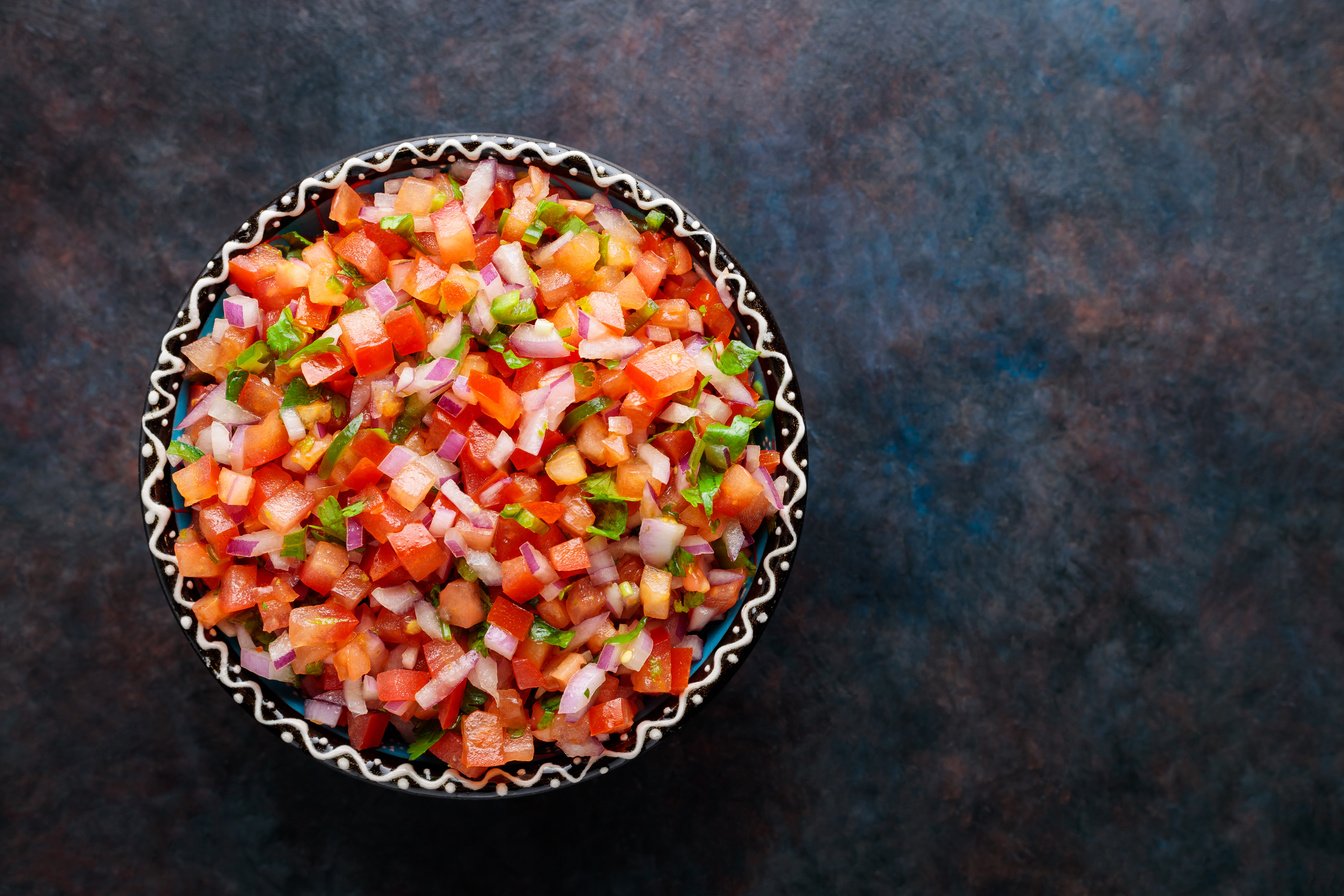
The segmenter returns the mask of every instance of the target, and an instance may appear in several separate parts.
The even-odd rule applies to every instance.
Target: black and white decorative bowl
[[[148,544],[172,614],[211,673],[256,720],[311,757],[345,774],[406,792],[462,798],[486,798],[547,791],[605,774],[663,739],[724,685],[760,636],[777,603],[799,541],[805,506],[807,454],[801,395],[782,335],[752,280],[699,218],[644,178],[590,154],[560,144],[507,135],[456,134],[421,137],[368,149],[301,180],[247,219],[209,261],[188,292],[165,335],[150,380],[140,442],[141,495]],[[756,369],[776,407],[764,428],[765,445],[780,450],[784,510],[764,523],[756,541],[758,572],[746,584],[735,608],[705,630],[705,654],[693,670],[688,687],[679,697],[650,702],[631,731],[609,740],[603,755],[576,759],[539,750],[536,760],[489,770],[479,781],[462,777],[430,755],[411,761],[403,747],[389,745],[361,752],[349,745],[344,732],[304,719],[298,694],[289,686],[259,678],[238,665],[237,645],[219,631],[202,629],[191,610],[198,583],[178,573],[172,546],[179,530],[191,523],[169,475],[166,450],[173,426],[184,416],[182,347],[200,336],[221,312],[229,258],[285,231],[317,232],[317,208],[325,206],[343,182],[357,189],[372,187],[387,176],[488,158],[510,163],[539,165],[583,196],[599,190],[628,211],[660,210],[674,233],[690,244],[697,267],[730,299],[745,338],[760,352]]]

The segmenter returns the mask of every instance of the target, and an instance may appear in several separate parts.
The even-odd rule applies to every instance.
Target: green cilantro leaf
[[[353,285],[359,287],[368,285],[367,281],[363,278],[358,269],[344,259],[337,256],[336,261],[341,270],[351,281]]]
[[[684,548],[678,547],[675,551],[667,566],[667,570],[674,576],[679,577],[684,577],[690,566],[694,564],[695,560],[694,556],[687,552]]]
[[[283,308],[280,317],[266,332],[266,345],[278,356],[285,357],[302,346],[305,337],[295,324],[293,316],[288,308]]]
[[[166,451],[169,456],[179,458],[186,463],[192,463],[200,459],[205,456],[203,452],[191,445],[181,440],[173,440]]]
[[[632,642],[644,628],[647,622],[647,618],[641,618],[641,620],[632,628],[626,632],[609,637],[604,641],[604,645],[608,645],[612,644],[619,645]]]
[[[587,387],[593,385],[595,379],[595,375],[592,369],[588,364],[578,363],[572,366],[572,372],[575,380],[575,384],[580,387]]]
[[[728,375],[735,376],[746,371],[760,353],[739,341],[733,340],[727,346],[720,357],[716,359],[716,364],[719,370]]]
[[[301,528],[285,535],[283,541],[281,553],[282,557],[291,559],[302,560],[306,559],[306,531]]]
[[[415,739],[408,747],[408,757],[413,760],[421,757],[442,738],[445,732],[436,724],[431,723],[418,733]]]
[[[250,345],[237,356],[233,364],[234,368],[257,374],[264,372],[267,365],[272,359],[272,355],[266,343],[259,341]]]

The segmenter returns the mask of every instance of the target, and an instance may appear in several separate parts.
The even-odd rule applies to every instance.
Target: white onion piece
[[[508,242],[501,245],[492,255],[492,262],[501,277],[508,282],[518,284],[530,284],[532,273],[524,257],[522,243]]]
[[[316,699],[305,700],[303,712],[305,718],[323,725],[334,727],[339,723],[343,707],[333,703]]]
[[[600,359],[621,359],[629,356],[640,350],[643,346],[643,342],[636,337],[620,337],[589,340],[581,340],[578,347],[580,358],[591,360]]]
[[[573,232],[566,232],[550,243],[536,250],[532,254],[533,261],[539,265],[544,265],[551,261],[556,253],[571,241],[575,235]]]
[[[512,659],[516,652],[519,642],[515,637],[492,623],[487,629],[483,642],[487,648],[499,654],[507,659]]]
[[[224,392],[219,392],[213,400],[209,413],[210,417],[217,421],[231,426],[248,425],[258,422],[261,418],[237,404],[227,399]]]
[[[363,684],[361,680],[352,679],[344,683],[343,688],[346,705],[352,715],[362,715],[368,712],[367,704],[363,692]]]
[[[449,695],[468,675],[481,658],[475,650],[467,650],[461,657],[441,669],[415,696],[415,701],[424,709],[431,709]]]
[[[688,648],[692,650],[692,662],[697,662],[702,658],[704,645],[703,639],[695,635],[685,635],[676,646],[684,648]]]
[[[487,201],[495,183],[498,167],[494,160],[486,160],[477,165],[462,187],[462,201],[468,221],[473,223]]]
[[[303,439],[307,434],[306,428],[294,407],[285,407],[280,410],[280,418],[285,427],[287,435],[291,444],[295,443]]]
[[[648,566],[663,567],[670,561],[686,532],[686,526],[665,517],[643,519],[641,523],[639,539],[640,556]]]
[[[649,465],[651,478],[662,485],[666,485],[670,480],[670,459],[650,443],[645,442],[638,447],[637,456]]]
[[[228,464],[230,457],[231,437],[229,428],[224,424],[214,420],[202,434],[201,444],[196,447],[204,452],[212,454],[217,463]]]
[[[637,672],[641,670],[651,654],[654,646],[652,635],[644,628],[629,645],[625,645],[625,649],[621,651],[621,664],[629,670]]]
[[[371,593],[372,600],[393,613],[399,615],[404,614],[421,596],[419,590],[409,583],[396,586],[375,588]]]
[[[659,416],[659,420],[675,424],[681,424],[693,419],[698,415],[695,409],[683,404],[677,403],[670,403]]]
[[[471,569],[476,573],[482,584],[492,587],[502,585],[502,570],[497,560],[488,551],[468,550],[466,554],[466,560]]]
[[[727,423],[731,415],[731,409],[723,400],[705,391],[700,397],[697,408],[718,423]]]
[[[567,683],[557,711],[568,716],[576,716],[585,711],[592,701],[594,695],[605,679],[605,672],[594,663],[590,663],[575,673]]]
[[[635,245],[639,243],[640,239],[639,233],[624,214],[618,210],[609,206],[596,206],[593,211],[594,216],[605,232],[609,233],[612,237],[628,244]]]
[[[496,660],[492,657],[485,657],[473,665],[468,674],[468,680],[475,686],[488,694],[492,697],[498,699],[498,666]]]
[[[718,611],[706,606],[702,605],[693,609],[690,615],[688,626],[688,631],[698,631],[702,629],[718,615]]]
[[[500,433],[487,456],[488,460],[498,469],[503,468],[515,449],[515,442],[506,430]]]
[[[457,346],[460,341],[463,321],[462,313],[458,313],[445,323],[427,347],[427,352],[436,357],[444,357]]]

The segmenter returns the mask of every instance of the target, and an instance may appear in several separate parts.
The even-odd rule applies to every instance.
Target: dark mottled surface
[[[193,13],[142,3],[9,2],[0,6],[0,383],[0,558],[8,613],[0,675],[3,884],[5,892],[417,893],[461,873],[515,890],[713,893],[1338,893],[1344,890],[1344,537],[1344,366],[1344,16],[1334,3],[931,3],[691,4],[214,4]],[[486,807],[413,800],[344,781],[273,741],[209,681],[165,609],[142,542],[135,479],[136,424],[157,341],[186,285],[236,222],[294,178],[351,151],[399,136],[476,128],[510,130],[583,146],[650,175],[715,226],[764,287],[803,370],[813,445],[811,520],[784,607],[738,678],[690,727],[647,758],[599,782],[549,797]]]

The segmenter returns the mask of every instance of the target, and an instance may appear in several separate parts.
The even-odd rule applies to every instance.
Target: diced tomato
[[[219,558],[218,554],[213,554],[210,545],[204,541],[188,541],[180,537],[174,545],[174,552],[178,568],[182,575],[190,577],[213,578],[222,574],[227,565],[227,561]]]
[[[384,326],[397,352],[403,355],[409,355],[424,351],[428,344],[424,314],[416,304],[411,304],[391,310],[384,319]]]
[[[259,284],[263,279],[272,277],[283,256],[279,250],[268,244],[261,244],[245,255],[231,257],[229,264],[230,280],[248,295],[255,296]]]
[[[281,391],[271,385],[264,382],[260,377],[249,375],[239,395],[238,404],[252,413],[264,416],[274,411],[278,411],[282,397]]]
[[[389,587],[409,580],[409,574],[403,567],[394,549],[391,544],[382,544],[365,560],[368,575],[372,582],[384,587]]]
[[[532,613],[518,606],[508,599],[496,599],[492,605],[490,612],[486,618],[489,623],[501,629],[520,641],[527,639],[534,617]]]
[[[183,499],[184,503],[188,507],[215,496],[217,491],[219,468],[212,455],[207,454],[199,459],[185,466],[173,474],[173,481]]]
[[[590,707],[588,714],[590,732],[595,736],[626,731],[633,725],[634,717],[633,701],[628,698],[616,698]]]
[[[396,502],[389,499],[386,493],[375,486],[368,486],[356,495],[356,500],[364,502],[365,506],[358,517],[367,534],[379,541],[386,542],[391,534],[401,530],[411,519],[410,514]]]
[[[370,429],[362,429],[355,436],[351,444],[354,451],[361,456],[370,460],[375,466],[380,463],[393,447],[386,437]]]
[[[484,711],[479,710],[467,716],[461,723],[463,743],[462,761],[464,765],[485,768],[504,765],[503,742],[506,736],[497,717]]]
[[[332,658],[333,666],[339,680],[343,682],[360,679],[371,671],[371,662],[364,648],[364,637],[357,633],[352,639],[336,651]]]
[[[423,580],[437,570],[447,558],[447,553],[438,540],[429,533],[425,526],[419,523],[409,523],[396,532],[389,533],[387,540],[395,552],[399,561],[414,580]]]
[[[197,512],[197,526],[201,534],[218,556],[225,556],[227,546],[230,540],[238,535],[239,531],[238,525],[225,507],[218,503],[211,503],[200,507]]]
[[[654,647],[643,668],[631,676],[631,683],[634,690],[641,693],[667,693],[671,692],[672,676],[672,666],[671,647],[664,630],[658,629],[663,638],[654,637]]]
[[[691,671],[693,650],[689,648],[675,647],[671,649],[671,694],[681,694],[688,685]]]
[[[438,717],[441,729],[448,729],[457,720],[465,693],[467,682],[463,679],[441,703]]]
[[[655,447],[670,458],[673,464],[677,464],[692,452],[696,438],[689,430],[680,429],[658,434],[651,439]]]
[[[515,600],[522,601],[527,600],[538,595],[542,586],[541,582],[531,573],[525,560],[520,556],[503,562],[501,566],[503,581],[502,586],[504,593]]]
[[[405,253],[410,247],[410,243],[394,231],[382,228],[379,224],[361,220],[361,228],[365,236],[369,238],[385,256],[399,255]]]
[[[257,578],[257,570],[255,566],[233,565],[226,570],[222,579],[220,591],[220,608],[228,616],[256,605],[255,589]]]
[[[456,579],[445,584],[439,595],[439,615],[457,628],[470,628],[480,623],[486,616],[480,592],[475,584],[460,579]]]
[[[565,575],[584,571],[589,568],[591,560],[582,538],[577,537],[550,548],[549,559],[556,572]]]
[[[387,257],[374,241],[362,230],[349,232],[337,242],[333,248],[337,255],[355,267],[363,278],[372,284],[386,277],[388,262]]]
[[[403,669],[391,669],[380,673],[376,677],[379,700],[385,703],[410,700],[430,681],[429,672]]]
[[[774,475],[781,461],[781,456],[779,451],[765,449],[760,452],[759,463],[760,467],[766,471],[770,475]]]
[[[318,542],[312,551],[308,553],[301,570],[300,577],[305,585],[322,595],[328,595],[337,581],[349,565],[347,553],[344,548],[328,542]]]
[[[377,312],[369,307],[343,314],[338,321],[342,329],[340,340],[346,354],[352,359],[358,373],[362,376],[378,375],[391,369],[396,362],[393,345]]]
[[[359,212],[367,204],[362,196],[347,184],[342,183],[338,188],[332,200],[330,211],[330,218],[342,228],[356,227],[360,222]]]
[[[297,647],[340,644],[354,631],[358,623],[357,618],[348,610],[332,603],[293,608],[290,615],[289,630],[292,646]]]
[[[412,261],[401,287],[417,300],[436,305],[441,289],[441,284],[448,275],[443,268],[430,259],[421,256]]]
[[[351,715],[347,730],[351,746],[358,750],[371,750],[381,745],[390,718],[386,714],[379,712],[370,712],[360,715]]]
[[[242,463],[244,468],[254,468],[284,456],[291,449],[287,431],[279,415],[279,411],[268,412],[261,421],[246,428],[244,432],[242,450]]]
[[[512,661],[515,681],[519,688],[530,690],[542,686],[542,680],[540,669],[537,664],[527,657],[516,654]]]
[[[445,265],[476,261],[476,244],[471,225],[460,202],[452,201],[430,216],[440,260]]]
[[[732,464],[725,472],[719,492],[715,497],[713,502],[714,516],[723,519],[740,516],[764,491],[764,486],[740,464]]]
[[[214,627],[224,620],[227,615],[221,607],[218,592],[212,592],[195,601],[192,605],[192,610],[201,626],[207,629]]]
[[[652,349],[642,351],[630,359],[625,368],[626,372],[636,387],[650,399],[661,399],[694,386],[698,372],[692,359],[680,342],[674,341]]]
[[[468,383],[478,400],[483,411],[505,427],[513,427],[522,411],[521,397],[506,385],[500,378],[474,372],[468,375]]]
[[[272,530],[283,533],[287,533],[295,529],[311,512],[318,502],[316,496],[297,482],[292,482],[272,496],[262,505],[259,515],[260,521]]]
[[[376,463],[365,457],[361,457],[343,480],[343,488],[358,491],[376,483],[383,477]]]

